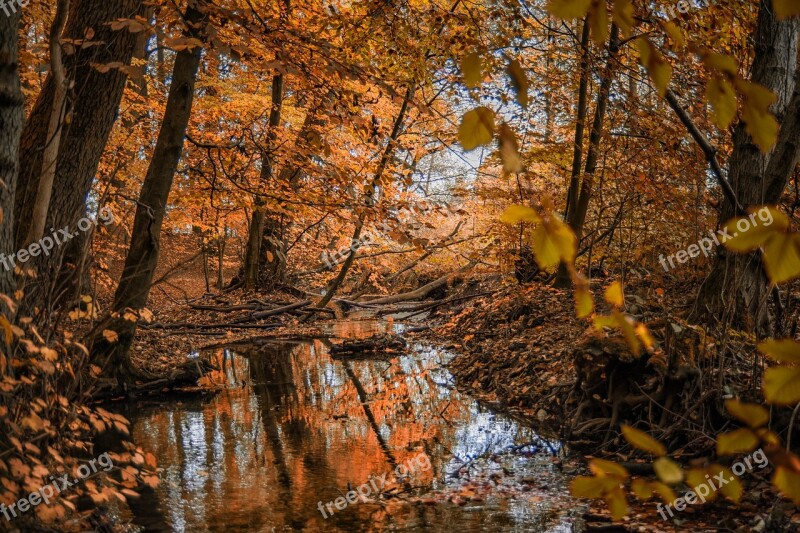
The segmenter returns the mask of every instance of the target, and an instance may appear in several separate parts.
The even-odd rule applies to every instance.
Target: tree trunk
[[[96,35],[91,39],[105,44],[85,48],[79,47],[64,57],[64,67],[68,78],[74,81],[71,97],[73,102],[71,123],[62,133],[45,228],[67,228],[74,233],[77,221],[85,216],[86,200],[116,117],[127,77],[121,70],[114,68],[103,74],[94,66],[116,62],[129,65],[137,37],[126,29],[113,31],[108,24],[120,18],[132,18],[141,14],[143,0],[77,0],[72,3],[63,39],[83,39],[87,30],[91,28]],[[29,232],[40,179],[43,174],[44,147],[48,145],[48,131],[57,83],[49,74],[25,125],[20,148],[20,168],[14,207],[16,249],[22,248]],[[64,290],[55,287],[58,270],[68,270],[80,261],[84,234],[80,234],[66,244],[53,250],[49,256],[40,255],[31,266],[38,270],[38,278],[27,287],[26,302],[31,308],[50,306],[61,299]]]
[[[267,216],[267,212],[260,197],[258,195],[255,200],[256,206],[251,219],[245,258],[243,282],[245,289],[252,290],[258,286],[260,267],[263,262],[262,256],[266,256],[266,249],[262,255],[262,245],[264,237]],[[276,135],[275,130],[280,124],[283,99],[283,74],[277,73],[273,76],[272,85],[272,105],[269,118],[268,146],[262,153],[262,162],[261,173],[259,182],[262,187],[266,187],[272,180],[274,169],[273,161]]]
[[[770,154],[762,154],[740,122],[734,134],[734,148],[729,165],[728,179],[742,208],[763,204],[778,204],[800,156],[800,90],[798,62],[798,38],[800,34],[800,20],[777,21],[769,0],[763,0],[761,6],[756,32],[752,81],[761,84],[779,96],[772,109],[782,124],[777,146]],[[720,247],[711,272],[701,288],[696,310],[701,317],[722,321],[743,329],[767,335],[772,333],[767,305],[769,284],[758,253],[739,255],[729,253],[724,247]],[[735,208],[727,202],[723,205],[719,222],[723,224],[735,216]]]
[[[2,217],[0,224],[0,249],[2,265],[0,269],[0,294],[12,295],[15,289],[14,272],[6,256],[13,254],[16,249],[13,236],[14,218],[13,210],[15,186],[19,169],[19,144],[24,121],[23,98],[21,91],[18,67],[18,33],[20,13],[14,12],[9,15],[0,15],[0,181],[0,213]],[[3,309],[3,313],[8,314],[11,310]]]
[[[173,180],[181,155],[192,107],[195,87],[202,51],[199,46],[177,52],[165,113],[155,148],[140,194],[134,221],[130,246],[120,282],[116,292],[113,310],[116,315],[99,328],[93,344],[93,358],[105,371],[116,375],[120,385],[129,385],[142,373],[133,367],[128,352],[136,331],[136,321],[125,320],[124,314],[128,309],[137,312],[146,306],[159,256],[161,229]],[[186,33],[189,37],[201,38],[199,28],[206,18],[196,5],[190,5],[185,16],[187,24]],[[104,328],[116,332],[118,336],[118,342],[109,342],[102,334]]]
[[[573,163],[573,170],[568,201],[568,222],[576,236],[578,246],[580,244],[590,201],[594,193],[594,181],[607,108],[619,49],[619,28],[613,23],[611,32],[608,61],[602,76],[588,148],[583,179],[578,187],[576,175],[580,173],[580,151],[583,147],[577,143],[577,133],[583,134],[583,128],[580,124],[576,129],[576,145]],[[560,265],[555,286],[562,288],[569,287],[571,282],[568,272],[564,265]]]
[[[69,0],[58,0],[56,14],[51,29],[49,38],[50,54],[50,71],[53,78],[54,89],[43,157],[42,170],[33,207],[30,226],[24,245],[30,244],[41,239],[44,234],[46,221],[56,170],[57,159],[62,135],[66,101],[67,81],[62,60],[62,54],[61,35],[65,25],[69,7]]]

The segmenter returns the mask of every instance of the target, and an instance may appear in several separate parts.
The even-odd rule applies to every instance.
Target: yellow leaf
[[[649,328],[644,324],[641,323],[636,326],[636,334],[648,350],[652,349],[655,344],[655,340],[650,332]]]
[[[511,79],[512,85],[517,95],[517,101],[523,108],[527,108],[528,102],[528,94],[529,84],[526,73],[517,59],[510,59],[508,67],[508,73]]]
[[[601,331],[605,328],[616,328],[617,324],[615,317],[611,316],[604,315],[600,315],[593,318],[593,323],[596,330]]]
[[[676,500],[676,496],[672,488],[667,485],[663,483],[658,481],[654,481],[651,485],[653,489],[661,498],[665,503],[670,504]]]
[[[778,284],[787,282],[800,276],[800,234],[795,234],[777,233],[768,239],[764,246],[763,251],[765,269],[772,283]]]
[[[723,226],[725,234],[731,237],[722,237],[722,242],[728,248],[737,253],[744,253],[752,251],[766,244],[770,237],[777,235],[789,229],[790,223],[787,216],[774,206],[758,206],[748,210],[751,215],[736,218],[729,221]]]
[[[616,478],[619,480],[627,478],[629,474],[625,468],[618,464],[613,462],[601,459],[592,459],[589,464],[589,468],[595,475],[600,477],[609,476]]]
[[[728,483],[720,487],[720,492],[729,499],[735,502],[740,500],[743,493],[743,487],[740,480],[729,469],[716,464],[711,467],[717,473],[722,473],[724,478],[728,480]]]
[[[608,27],[609,23],[608,14],[606,8],[605,2],[602,2],[594,6],[590,12],[589,19],[591,31],[591,35],[594,42],[598,44],[603,44],[609,38],[609,31]]]
[[[666,455],[666,449],[663,444],[651,437],[646,433],[642,431],[626,425],[622,425],[621,430],[624,437],[633,447],[659,457]]]
[[[649,500],[653,495],[653,489],[650,483],[646,480],[641,478],[637,478],[632,481],[631,485],[631,489],[638,499],[644,501]]]
[[[628,506],[624,491],[621,488],[617,488],[606,494],[605,500],[608,505],[611,515],[614,520],[620,520],[628,514]]]
[[[736,80],[737,89],[745,96],[742,114],[742,119],[745,123],[747,131],[763,153],[769,152],[776,143],[779,129],[779,124],[769,110],[770,106],[777,100],[777,96],[773,92],[758,84],[744,80]]]
[[[797,16],[800,16],[800,3],[796,0],[773,0],[773,5],[776,15],[779,20],[782,20]]]
[[[706,468],[693,468],[686,471],[686,485],[694,492],[698,495],[698,488],[703,485],[707,485],[708,481],[707,475],[713,479],[713,473]],[[704,497],[706,501],[711,501],[716,498],[716,491],[712,490],[708,485],[705,490],[699,491],[702,493],[708,493]]]
[[[769,419],[769,413],[762,405],[742,402],[732,399],[725,402],[726,409],[735,417],[752,428],[756,428],[767,425]]]
[[[721,129],[726,129],[732,122],[736,115],[738,102],[734,91],[730,84],[727,80],[720,78],[712,78],[707,85],[706,93],[706,97],[713,107],[714,111],[714,123]]]
[[[576,311],[578,318],[588,318],[594,312],[594,304],[591,292],[585,288],[577,288],[575,292]]]
[[[549,271],[560,264],[560,254],[558,248],[549,235],[544,224],[538,224],[531,234],[531,247],[537,262],[542,270]]]
[[[463,147],[467,152],[480,146],[488,144],[492,141],[495,129],[495,116],[493,111],[485,107],[480,107],[466,113],[463,117],[458,130],[458,137]]]
[[[501,222],[512,225],[522,222],[535,223],[541,222],[541,218],[535,210],[529,207],[516,205],[507,208],[506,210],[500,218]]]
[[[641,61],[650,74],[654,82],[660,96],[664,97],[672,75],[672,68],[663,58],[654,45],[644,38],[640,38],[635,41],[640,54]]]
[[[633,326],[626,316],[618,311],[614,311],[614,315],[617,326],[622,333],[625,340],[634,356],[638,357],[641,353],[642,349],[642,345]]]
[[[800,505],[800,474],[795,473],[784,467],[779,466],[776,470],[773,479],[773,484],[781,493],[783,495],[793,501],[796,505]]]
[[[686,41],[682,31],[674,22],[666,21],[661,23],[665,31],[669,36],[677,48],[684,48],[686,45]]]
[[[707,66],[723,73],[731,74],[732,76],[737,74],[739,66],[737,60],[731,56],[723,54],[709,52],[703,54],[703,58]]]
[[[523,169],[522,160],[519,153],[518,143],[514,131],[504,122],[500,128],[499,135],[500,151],[500,155],[503,166],[505,172],[512,173],[520,173]]]
[[[800,368],[790,367],[772,367],[765,371],[763,387],[764,395],[767,401],[772,404],[781,405],[791,405],[800,402]]]
[[[717,452],[719,456],[732,455],[743,453],[748,453],[754,450],[759,445],[759,438],[749,429],[743,428],[717,436]]]
[[[606,288],[604,296],[607,302],[612,305],[616,307],[621,307],[624,303],[623,287],[619,281],[615,281]]]
[[[572,481],[570,485],[570,491],[571,495],[577,498],[591,498],[589,499],[600,498],[608,489],[608,482],[613,480],[606,478],[583,476],[579,476]]]
[[[779,131],[779,125],[773,114],[760,112],[749,105],[745,105],[743,110],[742,119],[745,123],[747,131],[763,153],[768,153],[776,144]]]
[[[660,457],[654,461],[653,466],[655,473],[662,482],[669,485],[674,485],[680,483],[683,479],[684,476],[683,471],[677,463],[666,457]]]
[[[574,234],[568,226],[559,220],[551,220],[538,225],[531,234],[531,246],[539,266],[544,270],[550,270],[559,265],[560,262],[570,263],[575,259],[577,242]]]
[[[780,340],[771,340],[763,342],[757,346],[759,351],[777,362],[788,363],[800,363],[800,343],[789,339],[784,339]]]
[[[115,331],[105,329],[102,334],[105,340],[110,343],[116,343],[118,340],[118,335]]]
[[[461,69],[463,76],[465,85],[470,88],[474,88],[480,85],[483,80],[483,62],[479,53],[475,52],[471,52],[462,58],[461,63]]]
[[[587,12],[591,4],[591,0],[550,0],[547,6],[548,12],[561,19],[572,20],[570,19],[582,18]]]
[[[629,37],[635,22],[633,14],[633,7],[630,0],[615,0],[613,5],[612,16],[615,22],[619,27],[624,37]]]

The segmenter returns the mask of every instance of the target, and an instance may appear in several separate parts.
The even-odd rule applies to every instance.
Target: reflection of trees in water
[[[463,426],[473,418],[470,404],[444,385],[448,374],[438,375],[441,362],[437,356],[400,357],[387,361],[364,360],[345,362],[332,360],[318,341],[315,345],[279,343],[234,352],[216,352],[220,380],[226,380],[231,386],[207,402],[186,405],[171,412],[149,415],[139,425],[137,440],[146,448],[156,452],[161,466],[168,466],[165,508],[172,519],[189,525],[229,526],[229,519],[249,519],[251,528],[286,526],[314,530],[335,524],[344,529],[376,518],[376,506],[357,506],[324,521],[316,508],[318,500],[330,501],[346,493],[348,484],[356,487],[426,451],[438,473],[459,439],[471,438]],[[412,483],[425,485],[433,480],[433,472],[424,472]],[[417,515],[417,510],[408,509],[404,516]],[[413,519],[424,524],[427,515]]]

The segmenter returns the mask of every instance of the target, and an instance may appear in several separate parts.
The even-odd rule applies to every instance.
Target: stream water
[[[567,478],[558,471],[551,456],[559,445],[543,440],[529,428],[485,408],[454,389],[451,376],[444,367],[451,355],[423,344],[411,344],[408,354],[392,358],[344,360],[329,356],[330,339],[301,342],[276,341],[258,345],[216,349],[207,354],[222,369],[211,377],[226,388],[211,398],[155,405],[137,404],[124,413],[132,420],[134,442],[156,455],[161,472],[161,484],[152,497],[139,503],[133,522],[142,531],[462,531],[580,531],[579,506],[568,495]],[[338,338],[360,338],[398,326],[374,321],[351,321],[334,324],[329,333]]]

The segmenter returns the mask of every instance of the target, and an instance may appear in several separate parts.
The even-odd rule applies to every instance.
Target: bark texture
[[[19,169],[19,144],[24,120],[23,99],[20,86],[18,67],[18,39],[19,13],[13,13],[9,16],[0,13],[0,181],[0,213],[2,217],[0,224],[0,253],[8,255],[15,251],[13,235],[14,219],[13,209],[16,179]],[[0,267],[0,292],[9,295],[13,293],[15,288],[14,271],[3,263]],[[9,312],[3,308],[3,314]]]
[[[64,33],[64,39],[83,39],[87,28],[95,32],[93,39],[101,44],[68,52],[63,58],[65,74],[75,84],[67,96],[71,103],[72,115],[70,125],[62,132],[45,229],[69,227],[74,233],[76,223],[85,215],[88,194],[117,115],[127,76],[116,68],[103,73],[93,66],[116,62],[129,65],[138,36],[124,29],[116,31],[110,28],[109,23],[121,18],[131,18],[142,13],[142,0],[75,0],[71,3],[69,16]],[[48,131],[57,82],[49,75],[24,127],[20,150],[21,167],[17,183],[17,192],[14,204],[16,249],[22,248],[29,231],[40,179],[43,174],[44,147],[48,144]],[[65,245],[56,249],[48,256],[39,256],[36,267],[39,272],[38,280],[30,285],[26,299],[33,307],[60,300],[66,289],[64,285],[56,286],[57,273],[63,268],[74,273],[79,259],[84,235],[80,234]]]
[[[777,146],[771,153],[763,154],[740,122],[734,134],[734,150],[729,163],[728,180],[740,205],[744,208],[762,204],[778,204],[800,155],[800,96],[798,82],[798,39],[800,35],[800,20],[777,21],[769,0],[762,0],[755,38],[755,53],[751,79],[779,95],[772,109],[782,124]],[[769,285],[759,254],[739,255],[729,253],[721,246],[711,272],[701,289],[698,300],[698,310],[701,316],[723,321],[737,327],[766,334],[772,333],[767,305]],[[735,207],[726,202],[721,210],[720,225],[735,216]]]

